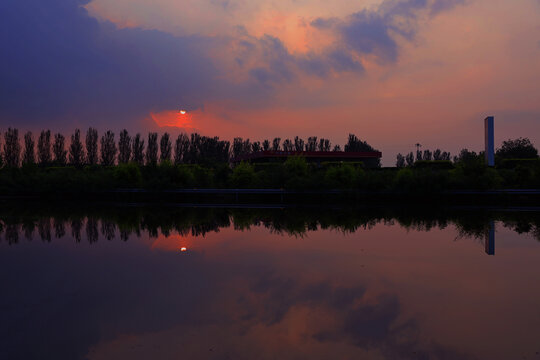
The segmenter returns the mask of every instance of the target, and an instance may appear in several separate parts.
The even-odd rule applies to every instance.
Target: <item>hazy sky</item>
[[[483,117],[494,114],[496,119],[496,142],[524,135],[540,146],[540,0],[332,0],[47,0],[3,0],[0,5],[0,127],[14,126],[36,130],[43,127],[70,132],[76,127],[96,126],[116,130],[126,127],[132,131],[196,131],[229,139],[235,136],[257,139],[314,135],[328,137],[334,142],[343,143],[350,131],[383,151],[385,164],[391,164],[397,152],[412,151],[417,141],[429,148],[441,147],[454,153],[464,147],[478,151],[483,145]],[[189,110],[186,115],[178,114],[179,109]]]

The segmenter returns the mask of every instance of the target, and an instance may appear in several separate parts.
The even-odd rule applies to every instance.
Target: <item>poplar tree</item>
[[[253,153],[255,153],[261,151],[262,147],[261,149],[261,143],[258,141],[251,143],[251,149]]]
[[[129,162],[131,158],[132,149],[131,142],[131,138],[128,133],[129,132],[125,129],[121,131],[119,139],[118,147],[119,151],[118,162],[124,164]]]
[[[114,138],[114,133],[109,130],[102,136],[100,141],[101,151],[101,164],[105,166],[110,166],[114,165],[116,157],[117,151],[116,144]]]
[[[51,153],[50,130],[45,131],[43,130],[40,134],[38,141],[38,160],[41,165],[46,165],[50,164],[52,158]]]
[[[269,140],[265,139],[262,143],[263,152],[264,151],[268,151],[270,148],[270,144]]]
[[[157,164],[158,154],[158,134],[154,132],[150,132],[148,136],[148,143],[146,155],[146,164],[149,165],[155,165]]]
[[[4,151],[5,165],[11,167],[19,167],[20,158],[21,146],[19,142],[18,129],[10,128],[4,133]]]
[[[90,165],[96,165],[98,162],[98,131],[94,128],[90,127],[87,132],[86,137],[86,141],[87,163]]]
[[[293,143],[290,139],[286,139],[283,143],[282,148],[283,146],[283,151],[293,151],[294,147]]]
[[[54,136],[53,152],[54,158],[54,162],[58,165],[65,165],[67,160],[67,152],[65,149],[65,138],[62,134],[58,133]]]
[[[24,142],[25,144],[24,149],[23,160],[23,164],[35,164],[36,160],[35,155],[35,143],[33,139],[32,133],[29,130],[24,136]]]
[[[179,134],[175,142],[175,152],[174,156],[175,164],[187,163],[189,161],[189,157],[188,153],[190,145],[190,141],[188,136],[185,134]]]
[[[71,137],[71,143],[69,149],[69,161],[71,165],[78,166],[82,166],[84,163],[84,150],[80,134],[80,130],[76,129],[74,133]]]
[[[280,146],[281,138],[277,137],[278,138],[274,138],[272,144],[272,150],[274,151],[278,151],[280,150]]]
[[[400,153],[398,153],[396,157],[396,167],[401,168],[403,168],[405,165],[405,157]]]
[[[304,140],[296,136],[294,140],[294,147],[295,151],[304,151]]]
[[[311,137],[309,137],[305,147],[306,151],[316,151],[317,149],[317,137],[315,136]]]
[[[172,145],[170,140],[170,136],[168,133],[164,133],[161,138],[160,143],[160,162],[169,161],[171,160],[172,150]]]
[[[141,136],[138,132],[133,140],[133,150],[132,148],[133,156],[133,161],[139,165],[141,166],[144,165],[144,153],[145,143],[143,139],[141,139]]]

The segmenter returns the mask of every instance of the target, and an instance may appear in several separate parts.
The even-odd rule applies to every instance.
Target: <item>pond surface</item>
[[[536,212],[440,209],[432,211],[373,209],[354,210],[340,209],[205,209],[96,206],[90,209],[24,207],[0,209],[0,359],[521,359],[540,359],[540,214]]]

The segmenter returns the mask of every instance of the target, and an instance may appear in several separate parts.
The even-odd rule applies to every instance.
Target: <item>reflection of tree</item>
[[[64,219],[58,218],[54,218],[53,221],[55,232],[55,237],[58,238],[62,238],[65,234],[65,232]]]
[[[8,243],[9,245],[18,243],[19,237],[19,228],[18,224],[7,224],[5,232],[5,236]]]
[[[93,242],[97,242],[98,238],[98,220],[92,217],[87,218],[86,227],[86,233],[88,242],[93,243]]]
[[[72,237],[77,241],[75,242],[80,242],[81,240],[81,232],[83,224],[82,218],[78,217],[71,219],[71,229]]]
[[[106,239],[111,240],[118,236],[125,241],[133,234],[139,238],[144,231],[151,237],[170,236],[174,231],[181,235],[204,236],[210,232],[217,232],[222,228],[229,228],[233,223],[236,230],[242,231],[261,226],[274,233],[302,237],[318,229],[338,231],[344,233],[353,233],[361,229],[369,229],[378,224],[393,225],[397,224],[403,228],[418,231],[429,231],[433,229],[443,229],[450,225],[456,226],[460,238],[470,238],[483,239],[489,228],[490,222],[494,220],[500,222],[506,227],[520,234],[528,233],[540,241],[540,212],[517,212],[491,211],[480,209],[469,210],[442,208],[431,208],[427,211],[417,208],[368,207],[359,209],[347,208],[287,208],[281,209],[209,208],[159,207],[150,206],[69,208],[69,207],[37,207],[11,208],[9,212],[0,210],[0,233],[6,232],[5,239],[12,242],[19,237],[13,234],[14,228],[9,224],[19,224],[17,232],[23,232],[29,240],[32,236],[36,223],[39,236],[44,241],[51,241],[53,229],[55,238],[62,238],[66,233],[66,226],[70,227],[72,236],[78,243],[81,239],[81,233],[85,217],[87,218],[85,231],[88,242],[97,242],[100,233]],[[8,239],[8,226],[10,233]]]
[[[38,223],[38,230],[40,237],[42,241],[50,242],[51,240],[51,223],[50,218],[41,218]]]
[[[101,233],[107,240],[111,240],[115,238],[116,229],[116,225],[114,222],[107,220],[102,220],[101,223]]]

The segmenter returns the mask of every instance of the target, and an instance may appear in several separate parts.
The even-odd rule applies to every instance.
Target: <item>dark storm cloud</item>
[[[0,6],[0,41],[2,45],[2,55],[0,59],[0,116],[4,122],[22,119],[29,125],[41,120],[60,119],[65,123],[74,118],[81,118],[98,124],[114,119],[121,122],[154,109],[175,108],[179,102],[189,103],[216,87],[217,71],[203,51],[212,46],[211,39],[196,37],[176,37],[162,32],[137,29],[119,29],[111,23],[102,23],[90,17],[82,6],[87,1],[67,0],[4,0]]]
[[[242,27],[234,37],[176,36],[161,31],[136,28],[119,29],[116,25],[91,18],[83,7],[90,0],[2,0],[0,4],[0,42],[2,53],[0,60],[0,125],[27,127],[106,126],[113,129],[137,126],[133,121],[140,120],[152,112],[175,109],[181,106],[190,110],[211,101],[228,100],[254,107],[268,105],[278,92],[280,85],[296,82],[300,74],[323,77],[336,73],[363,73],[362,57],[373,54],[382,64],[396,61],[400,51],[395,35],[413,39],[416,30],[415,23],[419,9],[435,13],[451,8],[464,0],[428,0],[385,1],[375,10],[363,10],[344,19],[331,18],[314,20],[310,25],[324,31],[335,31],[339,41],[319,51],[302,54],[291,53],[279,38],[268,35],[253,37]],[[228,82],[229,71],[224,60],[229,57],[244,77]],[[228,9],[232,6],[229,1],[215,0],[216,7]]]
[[[440,12],[451,9],[457,5],[464,3],[464,0],[436,0],[432,1],[424,0],[386,0],[375,10],[363,10],[352,14],[345,19],[331,18],[318,18],[312,21],[311,25],[321,30],[332,30],[337,33],[342,47],[354,54],[361,56],[370,55],[375,56],[380,63],[391,63],[397,60],[399,53],[399,46],[395,36],[400,36],[408,40],[413,40],[417,30],[417,20],[422,11],[426,11],[432,16]]]

